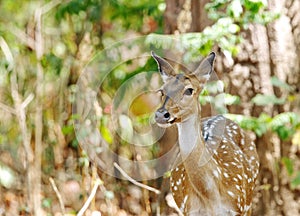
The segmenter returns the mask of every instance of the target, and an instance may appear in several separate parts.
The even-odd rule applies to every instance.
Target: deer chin
[[[172,118],[166,122],[164,123],[160,123],[162,122],[158,123],[160,122],[156,122],[159,127],[166,128],[172,126],[177,120],[177,118],[173,117],[175,118]]]

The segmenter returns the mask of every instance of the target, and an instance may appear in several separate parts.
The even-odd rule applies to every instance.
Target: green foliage
[[[237,121],[243,128],[254,131],[258,136],[261,136],[269,130],[276,132],[280,139],[286,140],[292,137],[296,132],[300,125],[300,116],[293,112],[284,112],[277,115],[273,117],[267,115],[263,113],[257,118],[253,117],[248,117],[240,115],[239,116],[229,115],[232,119]],[[255,104],[259,106],[274,105],[280,105],[286,103],[286,98],[279,98],[274,95],[268,95],[258,94],[253,97],[251,101]],[[293,89],[292,87],[278,79],[277,77],[273,76],[271,81],[274,86],[290,91]]]
[[[52,199],[50,198],[44,198],[42,201],[42,206],[47,209],[50,209],[52,205]]]
[[[69,14],[72,18],[73,15],[79,16],[79,19],[86,21],[89,21],[95,24],[98,22],[100,22],[105,26],[112,29],[114,25],[118,26],[117,31],[120,31],[120,26],[123,27],[123,31],[128,29],[141,32],[144,31],[155,31],[162,32],[162,17],[163,11],[165,7],[165,2],[162,0],[156,0],[152,1],[146,0],[131,1],[115,0],[110,1],[98,0],[73,0],[59,6],[59,8],[56,13],[56,17],[58,21],[65,19]],[[118,36],[113,34],[109,36]]]
[[[208,12],[209,17],[213,20],[217,20],[224,17],[229,17],[235,23],[243,28],[248,28],[249,23],[253,22],[257,23],[266,24],[270,22],[279,17],[280,13],[274,13],[267,10],[267,0],[214,0],[207,4],[205,8]]]
[[[113,191],[105,191],[105,198],[109,200],[112,200],[113,199],[115,195],[114,195]]]
[[[225,52],[235,55],[238,53],[238,48],[236,45],[240,43],[242,39],[238,34],[240,31],[240,27],[233,22],[233,20],[227,17],[217,19],[216,23],[211,26],[205,28],[202,32],[192,33],[187,33],[174,37],[159,35],[151,34],[147,36],[146,43],[151,44],[158,48],[169,49],[174,45],[174,39],[178,39],[179,42],[176,47],[180,50],[185,50],[184,61],[188,63],[192,61],[199,61],[199,55],[205,56],[211,51],[212,47],[216,44]]]
[[[294,163],[291,159],[287,157],[283,157],[281,160],[281,161],[286,168],[287,170],[287,172],[289,176],[293,175],[294,171]]]
[[[201,93],[199,99],[201,105],[210,104],[211,104],[213,108],[218,112],[216,113],[227,113],[227,106],[230,105],[236,105],[240,103],[240,97],[235,95],[232,95],[227,93],[223,93],[224,89],[224,84],[222,81],[218,80],[219,81],[212,81],[207,83],[204,90]]]
[[[151,1],[147,0],[137,0],[131,1],[117,0],[109,1],[108,9],[110,10],[110,16],[112,21],[119,21],[126,29],[130,29],[138,31],[141,31],[144,26],[145,18],[152,18],[148,21],[153,23],[153,24],[157,23],[157,27],[162,25],[162,18],[163,18],[162,14],[165,7],[165,2],[162,0],[155,0]]]
[[[234,55],[238,54],[238,49],[235,45],[241,42],[242,38],[238,34],[240,31],[240,27],[236,24],[235,24],[233,20],[227,17],[224,17],[217,20],[216,23],[211,26],[205,28],[202,32],[198,33],[190,33],[182,34],[180,39],[184,49],[188,50],[188,51],[185,57],[188,60],[192,60],[199,59],[199,54],[203,55],[207,55],[211,51],[212,47],[216,44],[224,51],[226,51]]]
[[[243,39],[242,35],[240,34],[241,30],[247,29],[249,24],[254,23],[266,24],[278,18],[279,14],[271,13],[267,8],[267,2],[263,0],[214,0],[207,3],[205,7],[208,13],[208,17],[216,22],[212,25],[205,28],[202,32],[192,33],[185,33],[178,36],[177,37],[180,42],[181,49],[186,50],[186,53],[184,57],[184,61],[187,62],[198,60],[200,55],[207,55],[212,49],[214,45],[218,45],[226,55],[236,55],[239,51],[238,46]],[[166,48],[168,46],[172,45],[171,40],[166,37],[156,37],[150,34],[147,42],[151,41],[151,43],[158,47]]]
[[[300,116],[295,113],[291,112],[287,112],[285,113],[281,113],[277,115],[273,118],[270,127],[271,125],[272,130],[276,132],[279,136],[281,139],[285,140],[292,136],[300,126]]]
[[[113,142],[113,136],[110,131],[108,126],[109,122],[108,119],[109,121],[109,117],[108,115],[104,115],[101,117],[100,126],[100,130],[102,138],[109,144],[112,144]]]
[[[267,95],[257,94],[256,96],[252,98],[252,102],[257,105],[259,106],[263,106],[273,104],[283,104],[285,103],[285,99],[281,98],[278,98],[274,95]]]
[[[276,76],[272,76],[271,79],[271,81],[272,85],[283,89],[288,91],[292,91],[293,89],[291,86],[286,83],[282,81],[277,77]]]
[[[254,131],[258,136],[261,136],[269,130],[277,133],[278,136],[283,140],[285,140],[289,138],[295,133],[297,128],[299,128],[300,124],[300,116],[295,113],[291,112],[285,112],[279,114],[272,118],[272,117],[268,115],[263,113],[258,117],[251,117],[240,115],[230,114],[226,114],[227,117],[235,121],[240,124],[241,127],[245,129]]]
[[[72,15],[74,14],[78,15],[82,13],[81,15],[85,16],[86,19],[93,22],[98,21],[101,15],[101,12],[102,0],[72,0],[68,2],[60,5],[56,13],[56,19],[59,21],[64,18],[68,14]]]
[[[297,174],[295,178],[291,181],[291,188],[294,189],[298,186],[300,185],[300,171],[298,172],[297,173]]]
[[[294,165],[295,161],[289,158],[285,157],[284,156],[281,160],[281,162],[286,169],[288,174],[289,180],[290,178],[290,185],[291,189],[296,189],[300,184],[300,171],[296,171],[294,168]]]
[[[52,53],[47,53],[49,54],[44,55],[42,60],[41,62],[43,66],[46,70],[48,72],[55,74],[55,75],[59,75],[62,68],[62,66],[63,60]]]
[[[259,106],[274,105],[280,105],[286,103],[286,98],[279,98],[274,95],[268,95],[258,94],[254,97],[253,97],[251,101],[255,104]],[[290,91],[294,90],[293,89],[291,86],[286,83],[282,81],[277,77],[276,76],[272,76],[271,78],[271,82],[273,86],[280,88],[289,92]]]

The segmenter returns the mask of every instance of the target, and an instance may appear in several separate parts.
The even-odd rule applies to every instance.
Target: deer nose
[[[167,123],[167,122],[170,118],[170,114],[166,109],[162,108],[158,109],[155,113],[155,119],[157,123],[161,123],[162,124]]]

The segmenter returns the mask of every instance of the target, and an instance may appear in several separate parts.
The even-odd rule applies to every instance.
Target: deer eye
[[[188,95],[188,96],[192,95],[193,91],[193,89],[191,88],[187,88],[184,93],[184,95]]]
[[[161,89],[160,89],[156,92],[159,92],[162,97],[164,96],[164,91]]]

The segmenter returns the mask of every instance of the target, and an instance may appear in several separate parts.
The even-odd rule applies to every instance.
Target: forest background
[[[149,137],[136,136],[153,130],[153,113],[159,102],[156,92],[161,83],[154,60],[150,56],[150,50],[157,51],[160,55],[191,68],[212,50],[218,54],[215,64],[216,82],[209,85],[200,98],[204,117],[220,112],[237,122],[255,138],[261,165],[253,207],[253,215],[300,215],[300,15],[300,0],[294,0],[118,0],[20,1],[0,0],[0,210],[1,215],[179,215],[169,195],[169,159],[150,166],[135,167],[122,162],[119,155],[131,161],[149,161],[160,158],[172,150],[177,142],[176,128],[169,128],[148,146]],[[138,147],[130,142],[139,142]],[[114,152],[114,157],[105,147]],[[133,99],[131,104],[123,104]]]

